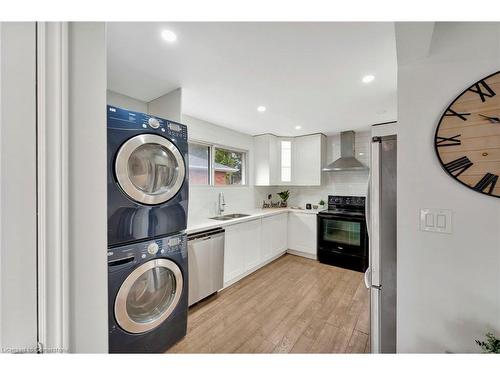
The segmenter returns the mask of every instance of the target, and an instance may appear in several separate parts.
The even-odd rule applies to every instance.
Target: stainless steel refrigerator
[[[397,282],[396,278],[397,242],[397,236],[396,232],[397,224],[397,139],[395,135],[381,137],[373,137],[371,148],[371,175],[368,195],[367,210],[367,224],[369,236],[369,266],[365,274],[365,282],[370,291],[371,303],[370,307],[371,319],[371,353],[396,353],[396,310],[397,306],[396,295]]]

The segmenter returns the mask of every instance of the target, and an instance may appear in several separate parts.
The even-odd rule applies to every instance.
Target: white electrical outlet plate
[[[434,209],[426,208],[424,209],[420,209],[420,230],[428,232],[449,233],[448,234],[452,233],[452,210],[444,209]]]

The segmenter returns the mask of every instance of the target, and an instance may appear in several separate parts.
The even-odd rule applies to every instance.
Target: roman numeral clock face
[[[500,198],[500,185],[498,181],[500,173],[500,71],[472,85],[456,98],[443,114],[436,131],[435,138],[435,146],[440,162],[447,173],[466,186],[478,192]]]

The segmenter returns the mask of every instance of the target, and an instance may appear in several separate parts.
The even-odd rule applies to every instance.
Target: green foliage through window
[[[228,185],[243,184],[243,165],[244,161],[243,157],[243,153],[234,151],[217,148],[215,148],[214,162],[216,163],[215,168],[215,185]],[[222,166],[227,167],[232,170],[226,170],[226,168],[222,168]]]

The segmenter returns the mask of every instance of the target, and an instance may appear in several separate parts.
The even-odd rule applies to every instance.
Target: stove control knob
[[[149,254],[154,255],[158,252],[159,248],[158,244],[156,243],[151,243],[150,245],[149,243],[147,250]]]
[[[149,117],[148,123],[151,128],[156,129],[160,127],[160,124],[158,119],[151,117],[150,119]]]

